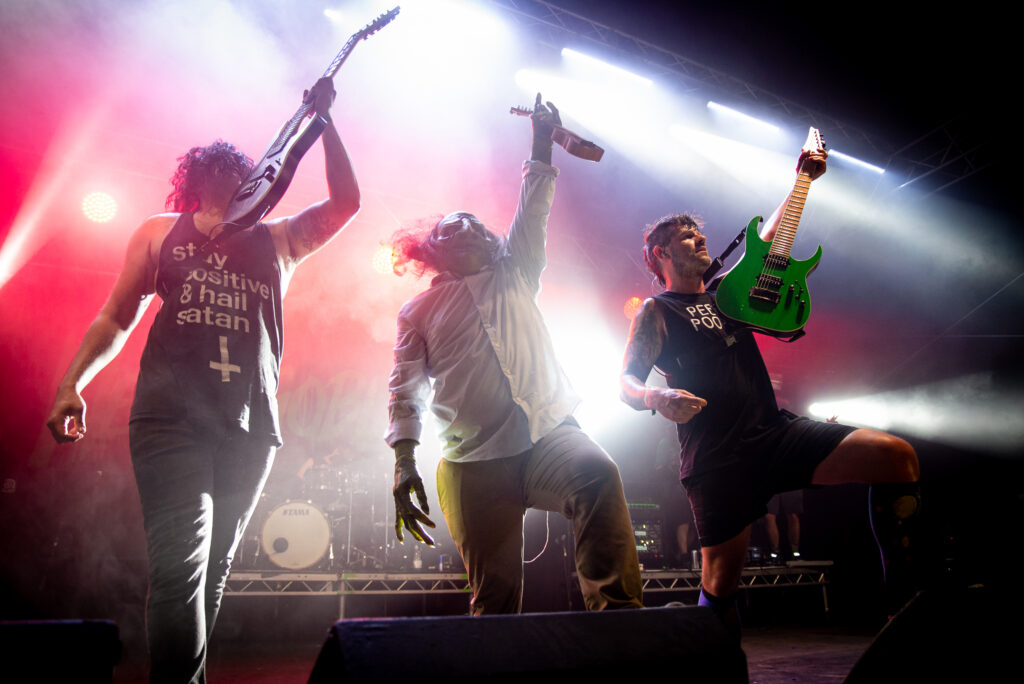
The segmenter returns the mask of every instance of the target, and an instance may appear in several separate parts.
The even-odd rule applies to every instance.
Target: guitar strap
[[[713,281],[715,277],[722,268],[725,261],[744,239],[746,234],[746,227],[743,227],[734,239],[718,257],[713,260],[702,276],[702,279],[706,287]],[[752,330],[768,335],[787,343],[791,343],[804,336],[806,331],[802,328],[792,333],[780,333],[765,331],[759,329],[755,327],[751,327]],[[734,321],[741,325],[747,325],[739,321]],[[715,283],[715,288],[717,288],[717,283]],[[709,287],[709,292],[713,289]]]
[[[235,223],[222,222],[220,225],[225,225],[225,228],[213,238],[209,240],[197,249],[197,256],[205,254],[221,244],[233,235],[252,226],[247,226]]]
[[[745,226],[740,231],[736,237],[718,257],[713,260],[702,276],[705,286],[714,278],[724,265],[724,262],[729,256],[744,239],[746,232]]]

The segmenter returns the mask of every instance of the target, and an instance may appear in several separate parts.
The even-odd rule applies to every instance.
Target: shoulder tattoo
[[[636,314],[631,327],[629,340],[626,352],[626,370],[639,378],[644,379],[649,373],[661,351],[665,335],[665,325],[656,301],[648,298],[643,304]]]

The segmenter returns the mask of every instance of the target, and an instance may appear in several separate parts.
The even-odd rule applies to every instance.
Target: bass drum
[[[277,567],[293,570],[305,569],[315,565],[321,561],[327,552],[331,541],[331,527],[328,518],[317,506],[305,501],[290,501],[276,507],[271,511],[263,525],[261,535],[261,547],[266,558]]]

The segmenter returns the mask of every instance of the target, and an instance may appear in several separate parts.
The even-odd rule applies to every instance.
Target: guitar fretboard
[[[811,177],[805,172],[799,172],[789,199],[784,209],[783,214],[769,250],[769,254],[789,258],[794,241],[797,228],[804,208],[811,183]]]

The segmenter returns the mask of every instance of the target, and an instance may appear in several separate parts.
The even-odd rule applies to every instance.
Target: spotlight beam
[[[869,163],[847,154],[835,149],[829,149],[829,155],[854,165],[876,173],[880,175],[885,173],[885,169]]]
[[[746,123],[753,124],[766,129],[774,133],[778,133],[780,129],[775,125],[713,101],[707,101],[707,109],[733,117]]]
[[[596,67],[606,73],[618,77],[627,79],[647,87],[651,86],[652,82],[650,79],[640,76],[620,67],[613,65],[591,56],[566,47],[562,49],[561,55],[571,61],[576,61],[587,65]]]
[[[1024,394],[998,389],[991,373],[981,373],[898,391],[885,392],[869,396],[813,402],[807,412],[817,417],[826,418],[836,415],[841,422],[883,430],[892,430],[934,441],[970,447],[985,447],[1016,456],[1024,442],[1024,423],[1019,418],[1024,412]]]

